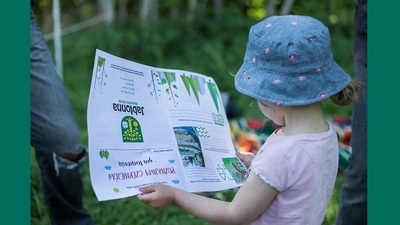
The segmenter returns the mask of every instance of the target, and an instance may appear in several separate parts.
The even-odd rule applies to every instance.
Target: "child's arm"
[[[214,224],[227,224],[231,225],[238,224],[248,224],[265,211],[277,193],[276,189],[267,184],[256,175],[251,172],[244,185],[240,188],[231,202],[226,202],[194,194],[166,185],[153,185],[140,189],[144,193],[137,196],[140,201],[148,204],[154,208],[160,210],[173,204],[177,205],[189,213]]]

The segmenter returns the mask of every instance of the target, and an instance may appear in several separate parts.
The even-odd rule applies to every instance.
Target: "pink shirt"
[[[336,178],[338,167],[338,159],[339,149],[337,135],[331,124],[329,124],[329,130],[325,132],[316,134],[308,134],[285,136],[279,136],[274,133],[270,136],[258,152],[251,165],[251,171],[256,174],[268,184],[278,190],[278,193],[265,212],[264,212],[250,224],[255,225],[318,225],[322,224],[325,214],[333,189]]]

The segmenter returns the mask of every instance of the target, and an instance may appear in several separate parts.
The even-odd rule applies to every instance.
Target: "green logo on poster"
[[[121,126],[123,142],[143,142],[143,137],[140,126],[139,122],[134,118],[130,116],[125,116],[121,121]]]

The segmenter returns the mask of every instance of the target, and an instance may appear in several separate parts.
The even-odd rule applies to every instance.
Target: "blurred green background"
[[[330,29],[332,40],[332,48],[335,59],[347,73],[352,74],[353,59],[351,53],[353,34],[354,1],[342,0],[299,0],[295,1],[285,0],[242,0],[238,1],[228,0],[190,0],[186,1],[174,0],[143,0],[139,1],[129,0],[74,0],[60,2],[61,22],[64,34],[62,38],[62,76],[80,128],[82,141],[87,146],[86,110],[94,61],[95,48],[123,58],[156,67],[180,69],[201,73],[213,77],[222,91],[230,92],[234,103],[242,110],[245,117],[250,118],[261,119],[262,116],[253,100],[238,93],[234,90],[233,76],[242,63],[249,29],[254,24],[266,17],[277,14],[302,14],[312,16],[320,20]],[[96,224],[136,224],[208,224],[174,207],[158,212],[140,203],[134,198],[102,202],[97,201],[91,186],[87,162],[84,173],[85,189],[84,204],[95,220]],[[39,173],[31,149],[31,224],[50,224],[41,191]],[[47,0],[36,0],[34,11],[51,51],[56,55],[52,35],[54,22],[52,17],[53,1]],[[334,224],[340,193],[340,187],[345,177],[339,172],[334,194],[323,224]],[[336,107],[326,100],[323,104],[327,116],[339,116],[350,117],[351,107]],[[234,189],[209,195],[212,197],[229,200],[234,194]]]

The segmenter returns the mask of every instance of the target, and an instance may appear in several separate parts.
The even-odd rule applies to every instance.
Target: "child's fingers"
[[[149,198],[149,196],[145,194],[139,194],[138,193],[137,198],[140,202],[146,203],[150,203],[151,201]]]
[[[253,153],[245,152],[245,153],[240,152],[236,152],[237,157],[244,163],[246,167],[249,167],[251,163],[255,156]]]
[[[149,203],[153,201],[153,197],[149,194],[155,191],[154,187],[152,186],[146,186],[148,187],[143,187],[138,190],[142,192],[142,193],[137,195],[138,200],[144,203]]]
[[[142,187],[138,190],[145,194],[148,193],[154,192],[155,191],[155,187],[153,185],[149,185],[151,186]]]

